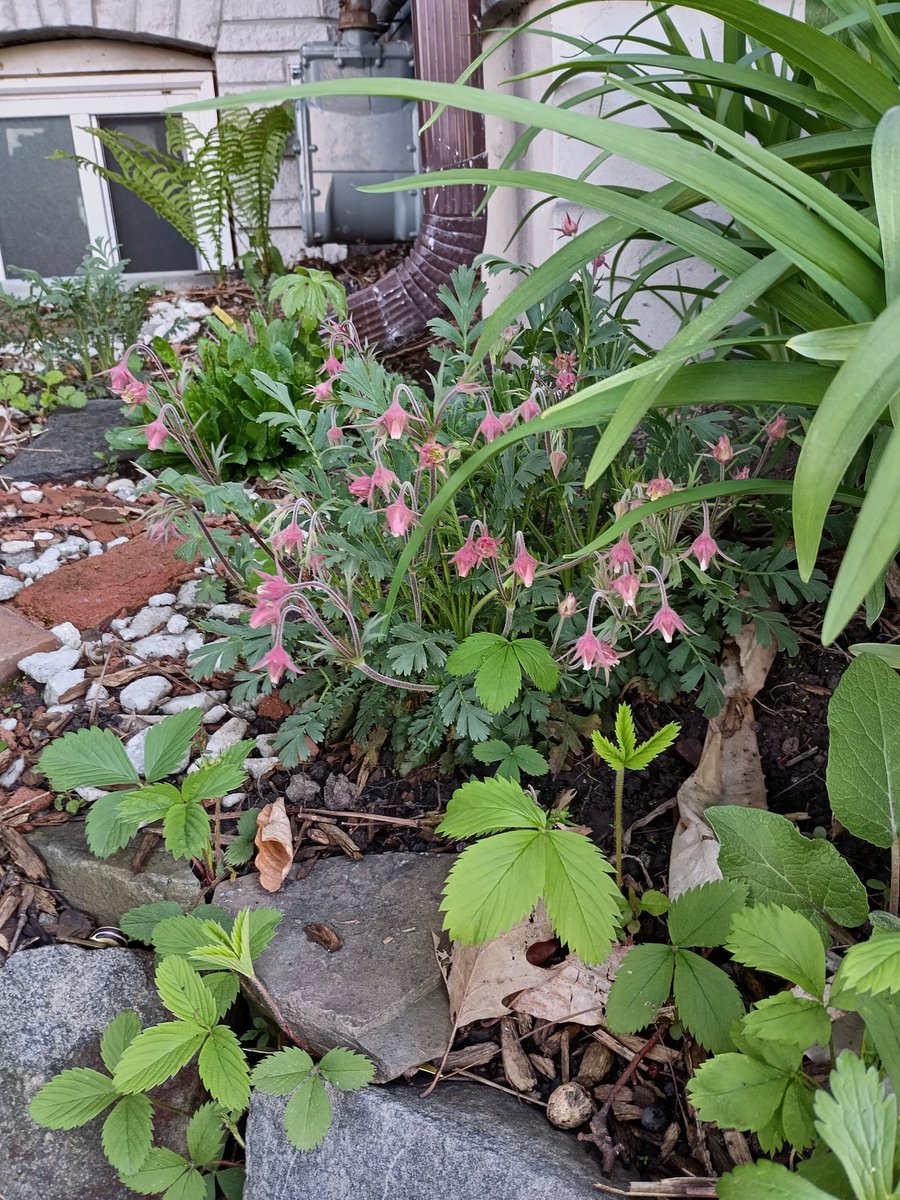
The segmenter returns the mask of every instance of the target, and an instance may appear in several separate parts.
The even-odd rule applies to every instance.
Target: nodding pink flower
[[[280,617],[280,609],[279,605],[270,601],[262,600],[256,606],[250,615],[248,623],[251,628],[259,628],[268,625],[276,625]]]
[[[147,540],[153,543],[163,543],[167,542],[169,537],[177,534],[177,527],[174,522],[170,517],[164,516],[157,521],[154,521],[145,528],[145,535]]]
[[[338,375],[343,369],[343,363],[334,355],[333,341],[328,357],[323,365],[322,370],[329,379]]]
[[[260,600],[265,600],[278,604],[290,595],[292,591],[292,585],[281,573],[269,574],[260,572],[259,576],[262,581],[256,588],[256,594]]]
[[[475,566],[479,565],[481,559],[476,549],[473,541],[470,536],[458,550],[451,555],[450,560],[461,579],[465,578]]]
[[[722,466],[726,465],[731,462],[734,457],[734,451],[732,445],[728,436],[723,434],[714,446],[710,445],[711,453],[711,457]]]
[[[507,430],[501,418],[497,417],[489,407],[484,417],[479,424],[476,430],[475,437],[477,438],[479,434],[483,436],[486,443],[490,443],[498,437],[507,432]]]
[[[625,606],[636,610],[635,598],[641,586],[638,576],[633,573],[625,573],[614,579],[611,585],[624,602]]]
[[[609,555],[609,562],[617,574],[624,568],[633,569],[635,560],[632,548],[626,532],[613,547]]]
[[[407,505],[403,488],[397,499],[387,506],[385,513],[386,520],[390,533],[395,537],[404,537],[417,519],[417,515],[414,510]]]
[[[577,600],[574,594],[570,592],[557,604],[559,616],[563,619],[571,618],[577,612]]]
[[[788,427],[787,419],[782,411],[773,420],[766,425],[766,433],[769,439],[773,441],[780,441],[786,436]]]
[[[558,449],[550,452],[549,459],[552,473],[555,479],[558,479],[561,472],[567,461],[567,456],[565,451]]]
[[[474,541],[474,548],[477,555],[479,563],[487,559],[491,559],[496,557],[500,548],[503,539],[497,539],[487,534],[483,534]]]
[[[306,539],[306,532],[297,524],[296,517],[292,517],[289,524],[275,533],[272,538],[272,544],[277,548],[293,547],[300,548]]]
[[[326,434],[326,438],[331,446],[337,446],[343,441],[344,435],[342,427],[337,424],[334,415],[332,415],[332,423]]]
[[[661,474],[647,484],[647,493],[650,500],[653,501],[669,495],[674,492],[674,483],[669,479],[663,478]]]
[[[744,480],[750,477],[750,468],[746,466],[736,470],[732,473],[735,480]]]
[[[376,456],[376,467],[371,478],[373,488],[380,490],[386,499],[390,499],[390,494],[392,487],[398,483],[398,478],[394,472],[388,468],[384,467]]]
[[[108,370],[110,388],[115,394],[121,396],[128,404],[137,404],[145,402],[149,393],[149,385],[137,379],[129,369],[125,359]]]
[[[698,560],[701,570],[705,572],[712,561],[717,555],[729,562],[736,562],[722,553],[711,534],[709,508],[706,502],[703,502],[703,526],[700,535],[693,541],[690,550]]]
[[[349,492],[361,503],[367,504],[371,507],[373,503],[375,488],[374,476],[362,475],[351,478],[348,487]]]
[[[604,639],[598,639],[590,627],[573,644],[572,661],[580,661],[584,670],[602,669],[608,684],[611,669],[621,661],[621,657],[610,642]]]
[[[515,409],[511,411],[499,414],[499,419],[503,428],[504,433],[509,431],[515,423],[518,415],[518,410]]]
[[[530,396],[518,407],[518,415],[524,423],[540,416],[542,411],[536,399]]]
[[[649,624],[638,636],[642,636],[647,633],[660,632],[666,643],[671,643],[675,632],[694,633],[669,605],[664,583],[661,574],[651,565],[649,569],[656,577],[660,591],[661,602],[660,607]]]
[[[411,419],[411,415],[404,409],[396,396],[387,410],[377,419],[376,424],[392,440],[397,440],[402,437]]]
[[[442,469],[446,458],[446,448],[438,443],[433,441],[429,441],[419,446],[419,465],[424,468],[435,469]]]
[[[592,274],[595,275],[606,266],[607,261],[605,255],[601,254],[593,258],[591,265]]]
[[[148,448],[152,451],[160,449],[164,444],[170,435],[170,431],[166,427],[160,414],[150,423],[142,427],[146,437]]]
[[[312,388],[313,398],[316,402],[324,402],[333,399],[333,378],[331,377],[318,383]]]
[[[257,662],[252,666],[251,670],[265,669],[273,685],[277,685],[285,670],[290,670],[297,674],[301,673],[300,669],[290,658],[280,641],[277,641],[269,651]]]
[[[525,548],[524,537],[520,531],[515,534],[515,547],[517,552],[510,569],[520,580],[525,588],[529,588],[533,585],[538,562]]]
[[[574,237],[578,232],[581,218],[573,219],[567,211],[564,216],[560,227],[555,227],[555,230],[559,232],[566,237]]]
[[[558,372],[555,379],[556,385],[559,390],[564,392],[569,390],[574,386],[577,381],[577,377],[573,371],[569,368],[565,368]]]

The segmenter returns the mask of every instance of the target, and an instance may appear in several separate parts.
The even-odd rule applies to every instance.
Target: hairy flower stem
[[[361,661],[353,661],[352,665],[363,674],[377,682],[390,687],[394,687],[413,692],[432,694],[439,690],[437,686],[433,685],[417,684],[410,681],[386,676]]]
[[[623,797],[625,768],[621,767],[616,771],[615,780],[615,808],[614,812],[615,834],[615,857],[616,879],[617,886],[621,889],[623,885],[622,854],[623,830]]]

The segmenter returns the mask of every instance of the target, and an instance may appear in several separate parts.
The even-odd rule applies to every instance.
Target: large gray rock
[[[100,1200],[123,1200],[133,1197],[103,1156],[100,1137],[103,1115],[73,1131],[48,1131],[34,1124],[28,1114],[28,1103],[41,1086],[62,1069],[78,1066],[104,1070],[99,1052],[99,1040],[108,1023],[121,1011],[134,1008],[146,1026],[167,1019],[153,988],[152,955],[117,949],[91,951],[59,944],[14,954],[0,972],[0,1126],[5,1147],[0,1158],[0,1195],[5,1200],[70,1200],[74,1196]],[[199,1104],[199,1086],[194,1076],[186,1074],[158,1093],[166,1102],[188,1110]],[[182,1123],[158,1106],[155,1121],[156,1142],[182,1152]]]
[[[254,1093],[247,1125],[247,1181],[243,1200],[387,1200],[472,1200],[478,1196],[501,1200],[584,1200],[610,1193],[595,1189],[602,1179],[598,1163],[574,1137],[551,1128],[541,1111],[485,1086],[444,1082],[428,1099],[421,1099],[420,1089],[402,1085],[367,1088],[355,1093],[332,1093],[335,1124],[321,1146],[311,1154],[298,1151],[288,1143],[282,1126],[287,1099]],[[621,1188],[624,1180],[617,1175],[610,1183]]]
[[[99,924],[118,925],[122,913],[133,907],[158,900],[174,900],[186,908],[194,906],[200,900],[200,885],[187,863],[176,860],[161,846],[153,851],[144,870],[137,875],[130,869],[137,842],[104,860],[99,860],[88,850],[82,824],[70,823],[34,831],[28,839],[45,862],[54,885],[72,905],[94,917]]]
[[[44,433],[33,445],[22,450],[16,458],[0,468],[0,476],[10,480],[26,480],[37,483],[93,475],[98,469],[97,453],[111,454],[104,435],[108,429],[125,423],[121,415],[124,402],[114,397],[95,397],[81,410],[61,409],[51,414]],[[137,453],[117,451],[118,458],[133,459]]]
[[[243,907],[279,907],[286,916],[268,950],[258,959],[258,974],[288,1022],[304,1041],[323,1052],[339,1044],[358,1049],[374,1060],[381,1082],[394,1078],[408,1069],[443,1055],[451,1030],[445,986],[435,960],[432,933],[441,931],[442,919],[437,907],[452,859],[412,854],[384,854],[353,861],[343,857],[320,861],[306,879],[286,884],[275,896],[261,890],[255,874],[216,888],[216,902],[234,913]],[[328,924],[344,939],[341,949],[331,952],[306,938],[303,927],[310,923]]]

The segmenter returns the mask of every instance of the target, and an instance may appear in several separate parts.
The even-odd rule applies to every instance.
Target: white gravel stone
[[[14,718],[7,718],[0,721],[0,729],[7,731],[14,731],[17,727],[18,723],[17,719],[13,717]]]
[[[245,795],[242,791],[229,794],[221,799],[221,804],[223,808],[230,809],[238,806],[243,802]]]
[[[128,542],[129,538],[126,536],[121,536],[121,537],[113,539],[106,543],[106,549],[108,550],[117,546]]]
[[[171,693],[173,685],[169,680],[161,676],[147,676],[136,680],[124,687],[119,694],[119,702],[124,710],[138,713],[148,713],[165,697]]]
[[[64,647],[57,650],[37,653],[27,656],[17,663],[18,669],[34,681],[40,684],[47,684],[55,676],[64,671],[69,670],[75,667],[81,656],[80,650]]]
[[[106,791],[93,787],[85,786],[74,789],[77,795],[86,802],[93,802],[108,794]]]
[[[34,545],[31,540],[19,539],[13,539],[0,543],[0,558],[7,567],[19,567],[23,564],[34,561],[36,554]]]
[[[148,605],[140,610],[130,618],[125,626],[120,629],[122,636],[130,640],[144,638],[160,629],[175,612],[171,607],[152,607]]]
[[[88,542],[87,553],[88,557],[93,557],[101,555],[104,553],[104,546],[99,540],[92,540]]]
[[[176,697],[159,706],[161,712],[170,715],[189,709],[199,708],[206,712],[216,703],[213,696],[206,692],[199,692]]]
[[[57,570],[60,565],[61,554],[58,546],[53,545],[32,561],[20,563],[18,568],[21,574],[33,579],[40,579]]]
[[[27,489],[32,489],[36,486],[33,482],[20,480],[12,482],[12,487],[16,490],[20,492]]]
[[[40,503],[43,499],[43,492],[38,489],[29,489],[20,491],[20,497],[23,502],[28,503]]]
[[[167,592],[154,595],[150,597],[147,603],[149,607],[169,607],[175,605],[177,597],[174,593]]]
[[[105,490],[125,502],[129,502],[135,498],[136,494],[136,490],[134,485],[130,480],[124,479],[114,479],[105,485]]]
[[[75,711],[77,704],[74,702],[68,702],[49,705],[46,710],[49,713],[69,713]],[[34,731],[31,736],[34,737],[34,732]]]
[[[210,737],[204,752],[204,758],[213,758],[219,755],[242,740],[247,729],[247,722],[239,717],[233,717],[227,721]]]
[[[52,628],[51,631],[65,647],[72,649],[80,649],[82,645],[82,637],[80,631],[70,622],[64,622]]]
[[[0,774],[0,787],[8,789],[13,787],[14,785],[24,772],[25,768],[25,757],[20,757],[2,774]]]
[[[40,543],[46,543],[54,541],[54,534],[49,531],[37,531],[32,534],[33,541]]]
[[[278,757],[266,757],[255,759],[246,759],[243,765],[245,769],[255,781],[259,781],[271,774],[278,768]]]
[[[228,621],[237,620],[244,614],[250,611],[248,607],[244,605],[236,603],[220,603],[212,606],[209,610],[209,616],[215,618]]]
[[[176,613],[166,622],[166,628],[168,632],[176,635],[184,633],[187,629],[189,625],[188,617],[181,613]]]
[[[134,644],[135,654],[127,657],[130,663],[137,664],[143,659],[153,660],[167,657],[180,658],[186,650],[184,637],[168,634],[156,633],[138,640]]]
[[[205,713],[203,719],[203,724],[213,725],[218,723],[224,719],[227,714],[227,710],[224,705],[218,704]]]
[[[189,630],[184,634],[182,639],[186,650],[190,652],[200,648],[205,643],[204,635],[198,630]]]
[[[70,558],[81,555],[87,548],[88,544],[88,540],[79,536],[73,535],[57,543],[54,548],[59,551],[62,558]]]
[[[48,705],[56,705],[60,703],[63,695],[71,688],[84,682],[85,676],[85,668],[76,668],[62,671],[49,680],[44,689],[44,702]]]
[[[178,608],[191,608],[196,607],[198,603],[197,596],[201,581],[196,579],[186,581],[180,588],[177,594],[176,604]]]
[[[105,702],[110,698],[110,694],[107,688],[99,683],[93,683],[89,688],[86,694],[86,700],[89,702]]]
[[[274,735],[260,735],[255,738],[255,743],[259,754],[264,757],[275,756],[274,743]]]
[[[21,591],[24,586],[22,582],[10,576],[4,575],[0,575],[0,602],[10,600]]]

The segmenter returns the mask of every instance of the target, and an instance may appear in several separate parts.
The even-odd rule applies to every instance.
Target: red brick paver
[[[34,653],[58,649],[60,644],[57,638],[46,629],[34,624],[11,610],[10,604],[0,606],[0,685],[17,675],[17,662],[23,658]]]

